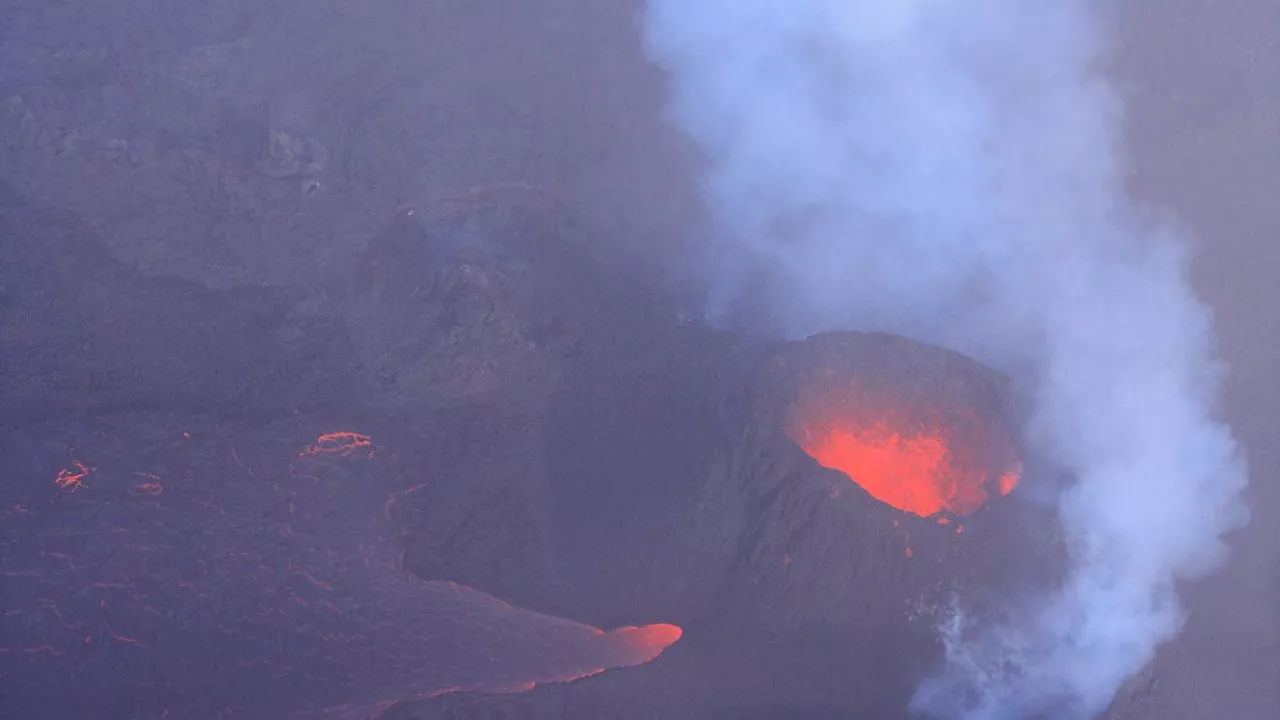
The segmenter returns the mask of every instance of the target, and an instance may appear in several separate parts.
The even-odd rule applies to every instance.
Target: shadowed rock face
[[[358,397],[358,387],[333,382],[333,377],[350,376],[353,366],[341,353],[325,352],[348,342],[340,325],[293,311],[296,293],[254,286],[215,291],[183,279],[148,275],[110,255],[93,225],[73,215],[31,202],[0,182],[0,254],[22,260],[0,264],[0,329],[3,333],[4,401],[0,405],[0,424],[17,424],[43,419],[138,409],[160,411],[194,407],[242,417],[287,413],[290,408],[331,403],[347,405]]]

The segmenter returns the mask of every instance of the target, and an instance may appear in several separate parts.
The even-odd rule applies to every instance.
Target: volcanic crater
[[[671,353],[645,352],[642,339],[608,350],[575,364],[573,401],[551,405],[543,508],[561,596],[553,605],[559,612],[605,626],[627,617],[674,623],[684,629],[682,640],[646,666],[512,697],[453,693],[399,709],[392,717],[543,717],[804,718],[901,716],[911,692],[942,656],[937,626],[961,605],[973,617],[990,617],[1011,593],[1044,586],[1058,574],[1063,557],[1052,512],[1018,497],[1018,447],[1008,421],[1009,392],[1000,375],[961,355],[887,334],[835,333],[743,350],[745,341],[707,328],[652,328]],[[850,432],[892,422],[905,454],[919,437],[946,445],[941,457],[927,457],[928,497],[950,488],[961,502],[925,512],[895,506],[867,489],[858,467],[819,462],[806,448],[798,428],[811,419],[867,422]],[[874,392],[878,405],[861,406],[846,396],[819,390],[854,386]],[[874,462],[866,471],[892,474],[899,469]]]

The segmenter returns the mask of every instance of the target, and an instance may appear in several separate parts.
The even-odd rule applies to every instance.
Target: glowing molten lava
[[[828,373],[803,389],[793,411],[788,435],[822,466],[843,472],[875,498],[898,509],[926,517],[945,512],[963,515],[974,512],[988,500],[991,485],[1001,495],[1010,493],[1018,483],[1020,471],[1007,446],[973,411],[953,408],[944,411],[903,394],[885,390],[874,392],[849,379]]]
[[[300,453],[299,457],[333,456],[342,457],[353,457],[360,456],[371,459],[374,455],[374,447],[369,436],[355,432],[342,431],[320,435],[315,442]]]
[[[654,624],[640,627],[628,626],[609,631],[606,635],[617,648],[616,662],[618,666],[632,666],[645,664],[653,660],[682,637],[683,631],[679,626],[668,624]]]
[[[83,481],[85,477],[94,472],[96,468],[87,466],[78,461],[73,461],[73,468],[60,470],[54,480],[54,484],[60,489],[71,494],[84,486]]]

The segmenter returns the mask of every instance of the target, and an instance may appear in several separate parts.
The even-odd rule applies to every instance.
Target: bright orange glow
[[[1015,489],[1020,479],[1021,473],[1021,466],[1017,468],[1009,471],[1000,476],[997,483],[997,488],[1001,495],[1007,495]]]
[[[683,631],[679,626],[668,624],[656,624],[639,627],[630,626],[617,628],[605,634],[618,649],[619,653],[617,660],[617,666],[632,666],[644,664],[653,660],[682,637]]]
[[[323,434],[319,436],[315,442],[300,453],[299,457],[326,455],[332,456],[351,457],[358,455],[368,458],[373,457],[374,448],[370,437],[360,433],[343,431]]]
[[[843,472],[873,497],[896,508],[925,517],[946,513],[964,515],[974,512],[988,500],[990,483],[1004,496],[1017,486],[1021,468],[1009,469],[1007,443],[997,443],[995,433],[973,412],[953,409],[945,413],[926,404],[885,391],[870,392],[854,381],[828,373],[803,389],[794,408],[788,435],[822,466]]]
[[[163,494],[163,487],[161,483],[157,481],[148,481],[135,484],[128,491],[131,495],[140,496],[157,496]]]
[[[67,492],[72,493],[83,487],[83,479],[96,469],[92,467],[89,467],[78,461],[73,461],[73,468],[60,470],[55,478],[54,483],[58,488]]]
[[[881,423],[854,431],[834,426],[808,439],[804,449],[821,464],[846,473],[877,499],[899,508],[923,516],[930,516],[946,510],[963,514],[975,510],[986,498],[980,485],[956,483],[956,476],[948,466],[948,450],[945,440],[938,436],[906,437],[890,430]]]

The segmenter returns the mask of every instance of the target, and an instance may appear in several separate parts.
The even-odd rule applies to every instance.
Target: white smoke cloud
[[[1119,146],[1120,106],[1098,65],[1106,34],[1085,0],[984,0],[648,0],[644,19],[648,52],[671,76],[670,116],[706,153],[705,195],[718,237],[706,272],[715,292],[710,313],[723,313],[749,292],[792,337],[833,329],[887,330],[958,349],[1012,373],[1035,409],[1025,433],[1029,448],[1067,470],[1075,482],[1060,499],[1061,519],[1074,553],[1066,585],[1009,624],[948,634],[947,666],[916,693],[915,710],[938,718],[1092,717],[1103,710],[1118,688],[1182,623],[1173,582],[1213,568],[1223,557],[1222,535],[1245,520],[1239,496],[1247,476],[1228,428],[1212,419],[1218,378],[1209,313],[1187,284],[1185,247],[1173,229],[1156,221],[1127,198]]]

